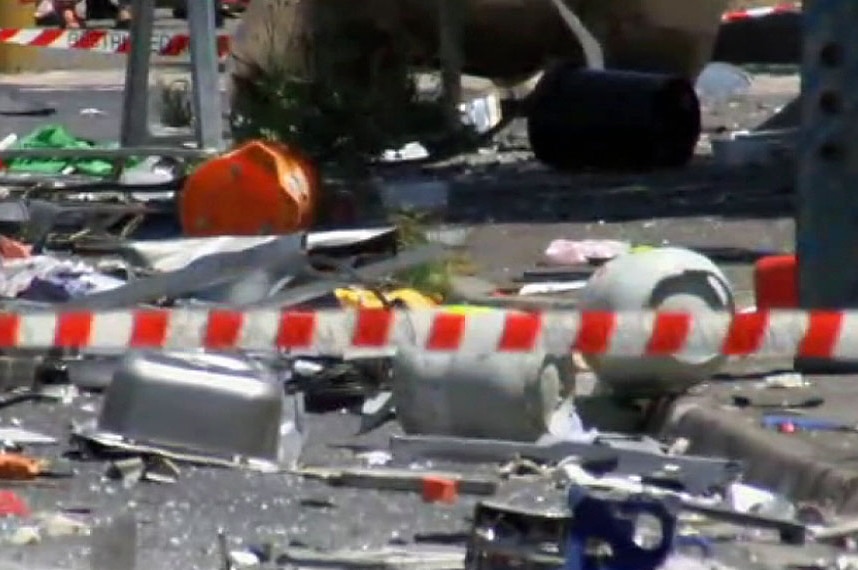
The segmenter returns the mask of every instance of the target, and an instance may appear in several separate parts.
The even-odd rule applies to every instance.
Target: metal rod
[[[219,64],[216,40],[215,12],[218,3],[198,0],[187,2],[190,35],[193,89],[193,100],[196,140],[200,148],[219,149],[224,147],[219,78]]]
[[[551,1],[564,23],[580,44],[585,57],[586,65],[589,69],[598,70],[604,70],[605,66],[605,62],[604,53],[600,43],[572,10],[565,4],[563,0],[551,0]]]
[[[460,0],[439,0],[439,10],[440,56],[444,107],[446,111],[449,129],[458,129],[461,123],[458,109],[462,99],[462,90],[461,79],[464,60],[462,42],[464,30],[465,3]]]
[[[130,30],[131,46],[126,69],[120,138],[121,147],[143,146],[149,140],[148,113],[149,98],[148,93],[151,64],[150,55],[154,21],[154,0],[134,0],[132,5],[133,17]]]

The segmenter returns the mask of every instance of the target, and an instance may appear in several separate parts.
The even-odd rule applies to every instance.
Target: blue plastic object
[[[762,420],[763,426],[769,429],[775,429],[785,424],[793,424],[797,429],[805,431],[841,431],[851,429],[848,425],[843,422],[821,418],[793,415],[782,415],[771,414],[763,416]]]
[[[568,495],[568,504],[573,516],[566,544],[566,559],[563,570],[654,570],[661,566],[673,548],[676,528],[676,516],[663,501],[648,497],[633,497],[619,500],[594,497],[581,487],[571,486]],[[643,548],[635,543],[635,518],[645,514],[653,516],[661,523],[661,542],[654,548]],[[587,543],[593,539],[600,540],[611,546],[612,556],[607,559],[590,557],[586,551]]]
[[[674,546],[677,550],[682,549],[690,550],[695,549],[700,553],[700,557],[704,559],[712,558],[713,554],[713,543],[708,539],[701,536],[694,536],[690,535],[686,536],[678,535],[674,541]]]

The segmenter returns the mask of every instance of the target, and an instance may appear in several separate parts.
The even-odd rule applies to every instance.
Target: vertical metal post
[[[120,137],[121,146],[126,147],[141,146],[146,144],[149,138],[148,118],[149,114],[148,110],[149,100],[148,93],[151,62],[150,57],[155,11],[154,0],[134,0],[132,7],[133,17],[130,32],[131,45],[127,62]]]
[[[223,126],[222,122],[215,15],[218,3],[208,0],[190,0],[187,2],[191,53],[193,92],[194,96],[193,105],[196,119],[195,128],[196,141],[201,148],[219,149],[223,147]]]
[[[462,44],[464,32],[465,4],[464,0],[438,0],[439,18],[441,77],[443,88],[443,101],[447,116],[449,129],[457,129],[461,124],[458,107],[462,100],[462,88],[461,81],[464,57]]]
[[[813,0],[804,2],[804,42],[801,83],[802,133],[798,159],[796,248],[798,259],[800,301],[804,308],[838,309],[858,307],[858,137],[858,36],[854,33],[858,25],[858,3],[854,0]],[[819,363],[799,365],[801,369],[817,368]]]
[[[799,262],[799,292],[802,305],[808,308],[858,308],[858,137],[858,36],[854,33],[858,25],[858,3],[854,0],[815,0],[804,4],[804,42],[802,76],[802,135],[798,161],[798,195],[799,199],[796,248]]]

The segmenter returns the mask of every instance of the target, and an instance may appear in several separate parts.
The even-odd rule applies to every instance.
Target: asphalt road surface
[[[110,84],[72,88],[63,85],[55,86],[27,86],[11,88],[16,96],[54,109],[56,113],[46,116],[34,115],[0,116],[0,140],[7,135],[13,133],[22,136],[46,124],[61,124],[79,137],[101,143],[111,143],[119,140],[122,106],[122,86],[118,84]],[[159,124],[159,103],[157,91],[154,87],[150,92],[150,112],[151,124],[155,125]],[[227,103],[226,96],[223,95],[224,110]]]

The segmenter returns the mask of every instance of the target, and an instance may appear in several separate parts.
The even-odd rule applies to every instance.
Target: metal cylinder
[[[476,354],[466,353],[446,354],[425,352],[414,348],[401,348],[394,359],[393,374],[394,402],[399,420],[406,433],[528,441],[534,441],[547,432],[552,415],[569,391],[572,383],[569,365],[563,361],[541,354]]]
[[[700,313],[735,310],[732,288],[723,273],[711,260],[695,252],[679,248],[662,248],[621,256],[609,262],[593,275],[582,293],[580,304],[581,310],[618,312],[648,310]],[[695,384],[706,380],[720,369],[727,358],[719,354],[681,353],[673,356],[645,357],[619,357],[607,355],[589,355],[585,357],[601,383],[617,396],[646,396],[682,393]],[[626,339],[637,343],[638,339]]]
[[[528,135],[532,149],[537,159],[554,168],[567,170],[587,168],[621,170],[642,170],[683,166],[692,158],[701,130],[700,104],[690,81],[683,77],[613,70],[599,71],[582,69],[573,63],[563,63],[546,71],[528,102]]]

